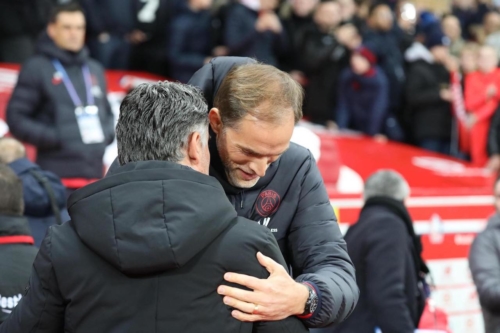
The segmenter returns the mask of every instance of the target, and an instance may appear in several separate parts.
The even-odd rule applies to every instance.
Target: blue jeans
[[[420,141],[419,146],[424,149],[438,153],[449,155],[451,154],[451,144],[450,140],[436,139],[426,139]]]

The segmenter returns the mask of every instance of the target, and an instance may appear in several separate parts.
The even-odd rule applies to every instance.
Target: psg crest
[[[280,203],[280,197],[275,191],[271,190],[266,190],[262,192],[258,196],[256,203],[256,209],[259,215],[263,217],[267,217],[271,215],[276,212],[279,207]]]

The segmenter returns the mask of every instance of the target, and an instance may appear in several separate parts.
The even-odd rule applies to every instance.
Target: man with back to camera
[[[46,33],[42,35],[38,42],[36,55],[30,59],[23,65],[15,88],[7,108],[7,122],[11,132],[17,139],[34,145],[38,150],[37,163],[43,169],[56,173],[68,188],[76,189],[104,176],[103,158],[106,146],[112,142],[114,137],[114,124],[113,115],[106,94],[106,85],[103,67],[90,58],[84,45],[85,39],[85,19],[81,8],[75,2],[56,7],[52,13]]]
[[[248,287],[252,292],[221,286],[219,293],[226,296],[223,302],[237,309],[233,315],[242,321],[277,320],[294,315],[299,316],[309,328],[341,323],[354,310],[359,294],[353,266],[350,260],[320,173],[313,158],[308,150],[290,142],[294,126],[302,115],[303,90],[288,74],[268,65],[258,64],[249,58],[221,57],[214,59],[195,74],[189,83],[202,89],[211,108],[209,116],[212,133],[210,141],[211,159],[210,174],[219,180],[239,216],[246,217],[268,227],[276,238],[287,264],[291,268],[293,279],[282,270],[275,270],[279,265],[271,260],[260,262],[269,270],[275,271],[267,280],[232,273],[226,274],[225,279],[230,282]]]
[[[286,265],[273,234],[264,227],[237,216],[219,183],[208,175],[209,163],[207,106],[201,93],[193,87],[177,83],[161,82],[152,84],[142,84],[127,95],[121,105],[117,129],[118,157],[121,165],[108,173],[107,177],[73,193],[68,202],[71,221],[50,228],[36,259],[26,294],[12,314],[0,328],[0,333],[48,333],[65,332],[148,333],[157,332],[188,333],[260,333],[304,333],[308,331],[300,320],[294,317],[275,322],[242,323],[231,316],[231,308],[224,305],[216,290],[223,281],[223,273],[230,270],[266,279],[270,274],[256,261],[256,254],[264,262],[272,258],[282,265]]]

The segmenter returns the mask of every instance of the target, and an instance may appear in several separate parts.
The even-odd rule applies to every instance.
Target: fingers
[[[258,315],[248,314],[241,312],[237,310],[235,310],[231,313],[233,317],[241,321],[246,322],[250,322],[261,321],[265,319],[262,316]]]
[[[226,281],[241,285],[253,290],[261,290],[265,280],[263,280],[250,276],[242,274],[232,273],[227,273],[223,276]]]
[[[217,291],[220,295],[228,296],[234,299],[245,302],[250,303],[258,304],[258,295],[257,295],[253,292],[231,287],[225,286],[220,286]]]
[[[245,302],[226,296],[223,300],[224,304],[242,312],[246,314],[259,314],[262,309],[262,305],[257,305],[253,303],[249,303]]]
[[[260,264],[265,267],[267,271],[271,274],[278,271],[283,268],[283,267],[272,259],[264,255],[260,252],[257,253],[257,258]]]

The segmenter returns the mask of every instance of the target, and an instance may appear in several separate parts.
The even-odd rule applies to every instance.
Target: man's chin
[[[260,177],[258,177],[254,179],[248,181],[229,176],[228,179],[229,182],[232,186],[240,188],[246,189],[254,187],[257,183],[259,181]]]

